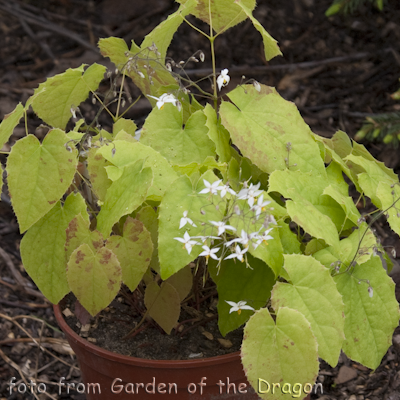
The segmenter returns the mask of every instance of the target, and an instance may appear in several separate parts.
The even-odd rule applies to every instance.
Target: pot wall
[[[124,356],[105,350],[90,343],[75,333],[65,322],[58,304],[54,309],[57,321],[67,338],[78,359],[82,375],[82,383],[79,387],[80,391],[84,390],[88,400],[130,400],[134,398],[157,400],[161,399],[188,400],[254,400],[259,399],[245,377],[240,358],[240,352],[206,359],[186,360],[150,360]],[[221,381],[224,385],[216,385]],[[229,392],[227,385],[229,381]]]

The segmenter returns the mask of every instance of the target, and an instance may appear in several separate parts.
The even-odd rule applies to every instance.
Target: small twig
[[[146,329],[151,325],[151,321],[147,321],[144,325],[136,330],[135,329],[130,331],[127,335],[122,338],[123,340],[130,339],[136,336],[137,334]]]
[[[51,60],[55,61],[55,57],[48,45],[44,42],[40,40],[37,36],[32,30],[26,21],[21,17],[19,17],[20,24],[28,35],[33,41],[39,44],[42,49],[47,55]]]
[[[43,337],[42,339],[38,338],[32,338],[15,338],[5,339],[0,341],[0,345],[5,345],[17,343],[32,343],[36,344],[40,339],[42,343],[45,344],[49,343],[50,344],[54,344],[63,346],[68,344],[67,340],[49,337]]]
[[[2,1],[0,6],[0,10],[2,10],[18,18],[21,18],[30,23],[39,26],[44,29],[54,32],[60,35],[68,38],[80,44],[86,48],[98,54],[99,52],[97,48],[81,37],[77,34],[65,28],[55,24],[46,19],[42,17],[39,17],[29,12],[22,9],[14,4],[7,3]]]
[[[5,305],[7,306],[20,308],[30,310],[34,310],[38,308],[47,308],[52,307],[50,303],[41,304],[31,303],[24,303],[12,301],[8,301],[6,300],[0,299],[0,303]],[[7,283],[5,282],[0,279],[0,283],[5,284]],[[6,285],[9,286],[14,286],[12,285]]]
[[[35,290],[28,287],[27,288],[26,280],[16,268],[9,255],[9,254],[0,247],[0,256],[4,261],[9,268],[19,287],[24,290],[27,294],[34,296],[41,299],[45,299],[45,297],[39,292]]]
[[[280,71],[300,69],[312,68],[324,65],[346,62],[356,61],[365,58],[371,57],[377,55],[372,53],[363,52],[361,53],[356,53],[351,55],[336,57],[315,61],[310,61],[297,63],[265,66],[251,66],[253,67],[245,66],[234,66],[229,69],[229,75],[243,75],[247,74],[256,75],[261,75],[269,71]],[[205,68],[201,69],[190,69],[185,71],[188,76],[207,76],[213,73],[212,68]],[[385,50],[386,52],[390,50]]]
[[[21,369],[18,365],[5,355],[5,354],[0,348],[0,356],[5,362],[16,370],[19,374],[27,387],[29,387],[29,385],[24,374],[23,373]],[[40,400],[35,393],[36,392],[32,392],[32,393],[37,400]]]
[[[219,316],[216,314],[211,317],[209,317],[200,321],[199,323],[195,324],[180,333],[182,334],[178,335],[181,337],[188,332],[193,329],[210,321],[217,318]]]
[[[40,345],[40,344],[35,337],[34,339],[31,334],[21,325],[17,322],[15,320],[19,318],[26,318],[33,319],[38,321],[43,322],[41,319],[29,316],[30,315],[20,315],[12,318],[4,314],[0,313],[0,318],[3,318],[13,323],[14,324],[26,334],[33,342],[34,343],[39,346],[41,350],[47,353],[51,356],[67,366],[72,367],[78,370],[80,370],[78,368],[74,367],[45,348],[41,346]],[[50,325],[46,323],[49,327]]]

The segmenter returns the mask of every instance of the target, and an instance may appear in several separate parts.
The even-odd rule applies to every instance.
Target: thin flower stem
[[[27,135],[29,134],[28,131],[27,114],[27,110],[25,108],[24,112],[24,116],[25,128],[25,134]]]
[[[140,100],[141,96],[140,94],[139,97],[131,104],[129,106],[116,120],[117,120],[123,117],[136,103]]]
[[[119,112],[120,108],[122,95],[124,82],[125,78],[125,70],[123,70],[121,83],[121,87],[120,89],[118,101],[116,113],[115,118],[118,119]]]
[[[198,32],[204,36],[208,39],[210,39],[209,35],[208,35],[204,32],[195,26],[191,23],[184,17],[182,17],[185,22],[191,27]]]
[[[210,34],[209,39],[210,43],[211,55],[212,59],[213,79],[213,85],[214,103],[214,107],[216,114],[218,110],[218,95],[217,90],[216,69],[215,51],[214,44],[215,38],[214,36],[212,23],[211,6],[211,0],[209,3],[209,12],[210,30]]]

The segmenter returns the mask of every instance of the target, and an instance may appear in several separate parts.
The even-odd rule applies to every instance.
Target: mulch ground
[[[382,13],[364,5],[352,16],[326,18],[324,14],[332,0],[260,0],[255,15],[278,42],[284,55],[268,62],[263,58],[260,35],[248,21],[231,30],[216,41],[217,67],[230,69],[232,84],[240,83],[242,75],[276,87],[283,97],[295,102],[306,121],[314,132],[329,138],[339,128],[354,136],[367,114],[400,111],[400,103],[391,99],[389,95],[399,88],[400,68],[400,3],[396,0],[390,0]],[[13,0],[0,0],[0,119],[12,110],[19,101],[25,102],[37,85],[48,77],[83,63],[102,62],[109,66],[98,53],[96,43],[100,37],[116,36],[139,43],[147,33],[177,7],[171,0]],[[58,394],[57,383],[63,376],[68,383],[80,383],[80,374],[75,358],[57,326],[50,307],[23,270],[19,253],[20,236],[7,194],[4,189],[0,206],[0,399],[84,399],[84,395],[75,392]],[[313,395],[314,399],[400,400],[400,331],[398,327],[393,342],[377,371],[368,370],[342,355],[338,366],[332,369],[322,362],[318,382],[323,383],[324,395]],[[206,43],[184,25],[179,30],[168,54],[176,61],[184,60],[200,49],[206,53],[206,63],[188,65],[187,74],[198,78],[211,72]],[[400,166],[399,150],[379,143],[367,143],[369,150],[379,159],[398,173]],[[13,376],[16,385],[32,381],[46,385],[46,393],[40,394],[10,392],[8,383]],[[399,237],[390,232],[384,221],[374,224],[384,246],[393,246],[400,255]],[[150,109],[148,102],[142,101],[136,112],[132,110],[128,116],[139,122]],[[18,127],[3,151],[7,151],[16,139],[24,134],[24,128]],[[29,126],[32,134],[40,122],[32,120]],[[400,283],[400,272],[392,277]],[[133,96],[137,93],[135,87],[129,86]],[[5,155],[0,155],[3,165],[6,161]],[[396,292],[400,301],[399,286]]]

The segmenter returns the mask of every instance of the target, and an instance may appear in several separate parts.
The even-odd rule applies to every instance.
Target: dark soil
[[[383,12],[379,12],[368,5],[363,6],[352,16],[336,16],[328,19],[323,14],[333,0],[259,0],[255,15],[278,42],[284,55],[268,62],[263,58],[260,35],[247,21],[216,40],[217,68],[229,68],[232,79],[230,88],[241,82],[242,75],[277,88],[282,96],[294,102],[313,131],[328,138],[340,128],[353,137],[368,113],[400,111],[400,103],[391,99],[389,95],[399,88],[400,68],[400,1],[389,0]],[[102,37],[117,36],[140,43],[143,37],[177,7],[172,1],[166,0],[13,0],[0,0],[0,119],[12,110],[19,101],[25,102],[38,84],[50,76],[85,63],[102,62],[111,67],[108,61],[104,61],[96,49],[97,40]],[[38,399],[85,399],[80,393],[58,395],[57,383],[62,376],[69,382],[80,382],[80,373],[71,350],[56,325],[50,304],[42,297],[22,268],[19,253],[20,234],[4,187],[0,210],[0,399],[34,399],[32,394],[10,393],[8,383],[13,376],[17,384],[30,381],[46,383],[50,396],[37,394]],[[368,370],[342,355],[338,366],[332,369],[322,361],[318,381],[323,383],[324,395],[312,396],[323,400],[400,400],[400,332],[397,328],[393,345],[376,371]],[[188,65],[187,73],[193,78],[209,75],[210,59],[206,43],[184,25],[179,30],[168,54],[177,61],[185,59],[201,48],[206,54],[206,63]],[[368,149],[388,166],[399,172],[400,164],[399,151],[380,143],[367,143]],[[393,246],[400,255],[399,237],[390,232],[385,223],[380,221],[374,225],[384,246]],[[140,100],[137,107],[126,116],[139,123],[151,108],[146,100]],[[198,331],[203,340],[200,348],[189,350],[195,353],[203,353],[209,344],[217,341],[213,328],[205,326],[214,336],[213,342]],[[18,126],[9,143],[1,150],[8,151],[17,138],[24,135],[24,129]],[[43,136],[39,121],[31,118],[29,126],[30,132]],[[85,105],[81,111],[90,117],[92,109]],[[129,329],[125,322],[115,320],[115,325]],[[394,273],[393,278],[400,286],[400,273]],[[133,97],[139,93],[131,84],[129,88]],[[184,357],[178,347],[174,355]],[[395,269],[399,269],[396,256],[394,257]],[[4,154],[0,156],[3,165],[6,160]],[[154,339],[146,338],[144,343],[151,343]],[[110,312],[107,318],[117,318]],[[396,293],[400,301],[399,285]]]
[[[217,298],[208,303],[203,301],[202,306],[199,310],[187,305],[183,308],[178,325],[168,336],[163,330],[150,320],[144,324],[145,329],[137,328],[137,334],[124,338],[141,322],[141,316],[120,296],[106,309],[83,325],[72,311],[75,307],[75,298],[71,295],[66,297],[64,313],[65,319],[70,328],[82,337],[104,349],[124,355],[155,360],[179,360],[212,357],[231,353],[240,350],[243,334],[242,329],[229,333],[224,338],[219,331],[216,309]]]

